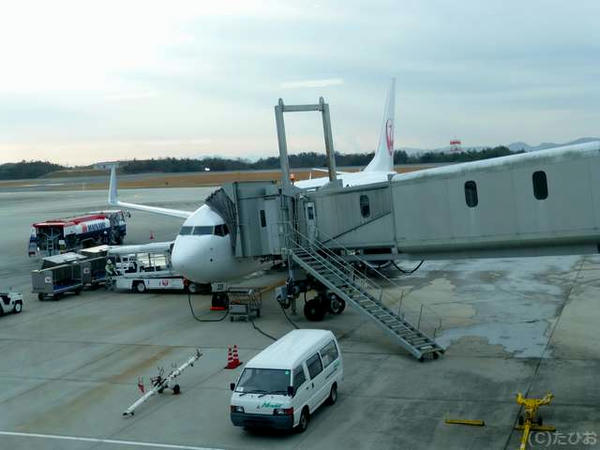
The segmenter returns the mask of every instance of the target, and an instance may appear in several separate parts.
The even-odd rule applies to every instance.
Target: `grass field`
[[[170,174],[162,173],[155,173],[139,174],[133,179],[128,179],[123,175],[119,180],[119,188],[130,189],[136,188],[173,187],[189,187],[218,186],[228,182],[241,181],[257,181],[280,180],[280,170],[266,171],[238,171],[220,172],[174,173]],[[48,187],[54,190],[69,190],[75,187],[88,190],[107,189],[108,185],[108,175],[105,182],[94,182],[88,183],[79,179],[71,182],[67,181],[60,185]],[[38,184],[43,187],[39,180],[0,181],[0,187],[22,187]],[[311,174],[311,169],[300,169],[291,171],[297,181],[308,179]],[[395,168],[398,173],[403,173],[426,168],[431,166],[414,165]],[[312,171],[312,178],[327,176],[324,172]],[[106,174],[106,171],[90,171],[96,176]],[[358,169],[350,168],[345,171],[357,171]],[[82,176],[81,171],[77,171],[77,176]],[[73,175],[68,175],[64,177],[72,179]]]

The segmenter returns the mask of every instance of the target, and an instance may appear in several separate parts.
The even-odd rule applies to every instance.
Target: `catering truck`
[[[86,213],[82,215],[33,223],[27,252],[29,256],[49,256],[103,244],[118,245],[122,244],[126,231],[125,213],[121,210],[108,210]]]
[[[197,293],[205,287],[189,281],[174,271],[171,262],[171,253],[174,242],[158,242],[149,244],[131,245],[110,248],[107,257],[113,268],[109,270],[114,273],[107,273],[107,282],[112,288],[129,290],[138,293],[144,293],[150,290],[184,290],[190,293]]]

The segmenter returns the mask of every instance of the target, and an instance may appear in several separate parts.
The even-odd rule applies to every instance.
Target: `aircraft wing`
[[[111,166],[110,181],[108,200],[109,205],[118,206],[153,213],[186,219],[193,214],[193,212],[166,208],[158,207],[122,202],[118,200],[116,174],[116,166]]]
[[[166,242],[158,242],[147,244],[134,245],[130,245],[110,246],[109,251],[108,251],[110,255],[126,255],[134,253],[156,253],[169,251],[173,245],[175,241],[168,241]]]
[[[328,169],[318,168],[312,168],[311,171],[321,172],[328,173]],[[336,174],[345,174],[352,173],[354,172],[350,172],[338,171],[336,169]]]

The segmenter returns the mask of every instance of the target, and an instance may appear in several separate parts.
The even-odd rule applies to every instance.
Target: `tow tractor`
[[[16,313],[21,313],[23,306],[23,298],[21,293],[15,292],[0,292],[0,316],[11,312]]]

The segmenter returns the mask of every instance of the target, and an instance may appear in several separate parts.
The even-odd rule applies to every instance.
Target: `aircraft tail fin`
[[[395,79],[393,78],[389,88],[385,106],[383,120],[377,148],[374,157],[368,165],[362,171],[369,172],[377,171],[380,172],[392,172],[394,169],[394,123],[395,101]]]
[[[108,204],[112,206],[118,206],[119,202],[118,200],[117,189],[116,169],[119,165],[119,163],[115,161],[116,162],[101,162],[95,164],[94,168],[100,170],[110,170],[110,176],[108,196]]]
[[[114,206],[118,205],[117,181],[116,178],[116,166],[112,166],[110,170],[110,177],[108,197],[108,204]]]
[[[108,195],[108,204],[112,206],[116,206],[138,210],[185,219],[191,216],[194,212],[180,210],[136,204],[124,202],[118,200],[117,185],[116,169],[118,166],[118,162],[108,162],[104,163],[99,163],[95,165],[95,169],[110,169],[110,177]]]

